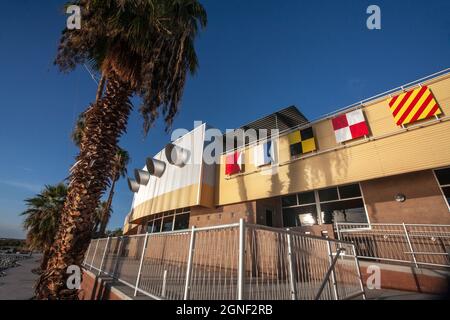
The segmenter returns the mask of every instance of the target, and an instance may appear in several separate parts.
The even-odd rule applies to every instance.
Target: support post
[[[118,263],[120,258],[121,252],[123,245],[124,237],[122,236],[120,237],[119,238],[119,244],[116,259],[114,267],[112,274],[112,278],[114,279],[116,278],[116,274],[118,266]]]
[[[192,268],[193,258],[195,243],[195,226],[193,226],[191,230],[191,237],[190,241],[188,257],[188,261],[186,273],[186,277],[184,295],[184,300],[188,300],[189,299],[189,295],[191,283],[191,278]]]
[[[99,240],[97,238],[96,240],[96,244],[93,256],[91,261],[90,270],[92,270],[93,264],[95,257],[97,251],[98,245]]]
[[[163,298],[165,298],[166,293],[166,289],[167,275],[167,270],[164,270],[163,276],[163,280],[161,296]]]
[[[334,300],[339,300],[338,292],[337,287],[336,275],[335,270],[335,266],[338,257],[340,252],[339,248],[337,253],[336,260],[336,261],[334,261],[332,251],[331,245],[330,241],[327,241],[327,248],[329,259],[329,263],[331,270],[331,274],[330,274],[332,285],[332,291],[334,296]]]
[[[245,266],[245,224],[244,219],[240,219],[239,224],[239,250],[238,273],[238,300],[243,300],[244,298]]]
[[[366,300],[366,296],[364,287],[363,283],[362,278],[360,267],[357,255],[356,254],[356,249],[354,244],[352,244],[352,249],[355,261],[355,264],[357,272],[359,279],[360,286],[362,294],[363,300]]]
[[[405,235],[406,238],[410,249],[411,250],[412,258],[416,268],[418,268],[418,264],[416,258],[414,250],[411,243],[410,239],[405,223],[402,223]]]
[[[139,267],[136,281],[134,293],[134,296],[137,296],[138,288],[140,280],[144,257],[145,256],[146,248],[148,240],[148,231],[145,235],[142,252],[141,255]]]
[[[108,236],[107,241],[105,245],[105,248],[103,253],[102,258],[99,269],[98,274],[99,275],[101,275],[104,262],[107,250],[108,250],[108,246],[110,241],[110,236],[109,238]]]
[[[91,240],[83,262],[84,265],[87,266],[87,261],[90,251],[92,247],[92,240]]]
[[[293,300],[297,300],[297,295],[295,282],[294,265],[294,260],[292,248],[292,243],[291,234],[289,233],[287,234],[288,254],[289,274],[290,283],[291,299]]]

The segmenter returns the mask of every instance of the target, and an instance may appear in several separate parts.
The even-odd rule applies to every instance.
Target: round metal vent
[[[135,180],[128,178],[128,184],[129,188],[132,192],[137,193],[139,190],[140,186]]]
[[[135,176],[136,182],[140,185],[147,185],[150,179],[150,173],[146,171],[138,169],[135,169]]]
[[[165,162],[152,158],[147,158],[146,161],[146,166],[149,174],[157,177],[160,178],[163,174],[165,172],[166,164]]]
[[[168,144],[165,148],[165,154],[170,164],[180,167],[182,167],[187,164],[188,161],[190,156],[190,151],[181,147],[177,146],[173,144]]]

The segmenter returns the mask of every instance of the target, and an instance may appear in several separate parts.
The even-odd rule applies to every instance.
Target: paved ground
[[[370,290],[366,289],[366,295],[368,300],[438,300],[447,299],[447,297],[443,296],[413,292],[402,291],[394,290],[383,289],[379,290]]]
[[[0,300],[30,300],[33,296],[33,287],[37,279],[38,275],[32,273],[31,270],[39,266],[41,255],[35,254],[30,259],[26,259],[18,262],[19,266],[5,270],[6,276],[0,278]]]

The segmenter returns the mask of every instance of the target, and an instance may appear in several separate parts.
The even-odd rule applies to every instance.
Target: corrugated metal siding
[[[218,183],[216,191],[216,199],[217,205],[221,205],[263,198],[358,181],[450,165],[450,121],[443,122],[405,132],[400,127],[396,126],[388,105],[387,98],[363,108],[371,132],[371,136],[376,138],[389,134],[395,134],[385,138],[347,147],[291,162],[278,168],[278,174],[273,176],[261,175],[253,165],[253,146],[245,150],[245,175],[229,178],[224,175],[224,159],[218,169]],[[326,119],[313,125],[319,151],[341,147],[336,142],[330,119]],[[436,82],[432,80],[429,85],[445,116],[450,115],[450,74]],[[280,163],[289,162],[290,158],[287,136],[281,136],[279,143]]]

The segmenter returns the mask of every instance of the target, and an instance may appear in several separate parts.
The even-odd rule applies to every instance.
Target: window
[[[283,209],[283,217],[284,227],[310,226],[317,224],[317,214],[316,205],[308,205],[304,206],[300,206],[292,208]]]
[[[337,222],[367,223],[367,216],[359,184],[347,185],[291,195],[282,198],[283,214],[283,221],[284,227],[307,226],[314,225],[319,223],[330,224]],[[317,216],[319,211],[320,217]]]
[[[147,226],[147,232],[151,233],[166,232],[175,230],[179,230],[188,229],[189,226],[190,208],[185,208],[169,211],[152,216],[151,220],[148,221]]]
[[[321,204],[321,212],[322,220],[324,224],[332,224],[336,222],[367,223],[367,218],[365,212],[364,204],[362,199],[356,199],[352,200],[348,200],[332,202]]]
[[[313,191],[311,192],[307,192],[298,194],[299,203],[300,205],[309,204],[314,204],[315,202],[315,196]]]
[[[153,226],[152,233],[157,233],[161,232],[161,225],[162,219],[157,219],[156,221],[155,219]]]
[[[173,215],[164,218],[162,228],[162,232],[166,232],[174,230],[173,229],[173,221],[174,217]]]
[[[358,184],[354,184],[350,185],[342,186],[338,187],[340,198],[343,199],[354,198],[361,197],[361,193],[360,188]]]
[[[446,199],[447,203],[449,206],[449,211],[450,209],[450,168],[445,168],[447,169],[443,169],[435,170],[435,174],[445,199]]]
[[[297,195],[293,194],[295,195],[291,195],[283,197],[282,198],[282,206],[287,207],[292,206],[296,206],[298,204],[297,201]]]
[[[181,230],[188,229],[189,227],[189,213],[185,214],[177,215],[175,217],[175,221],[174,230]]]
[[[319,196],[320,202],[338,200],[339,196],[338,195],[337,189],[335,186],[334,188],[330,188],[322,190],[319,190]]]

